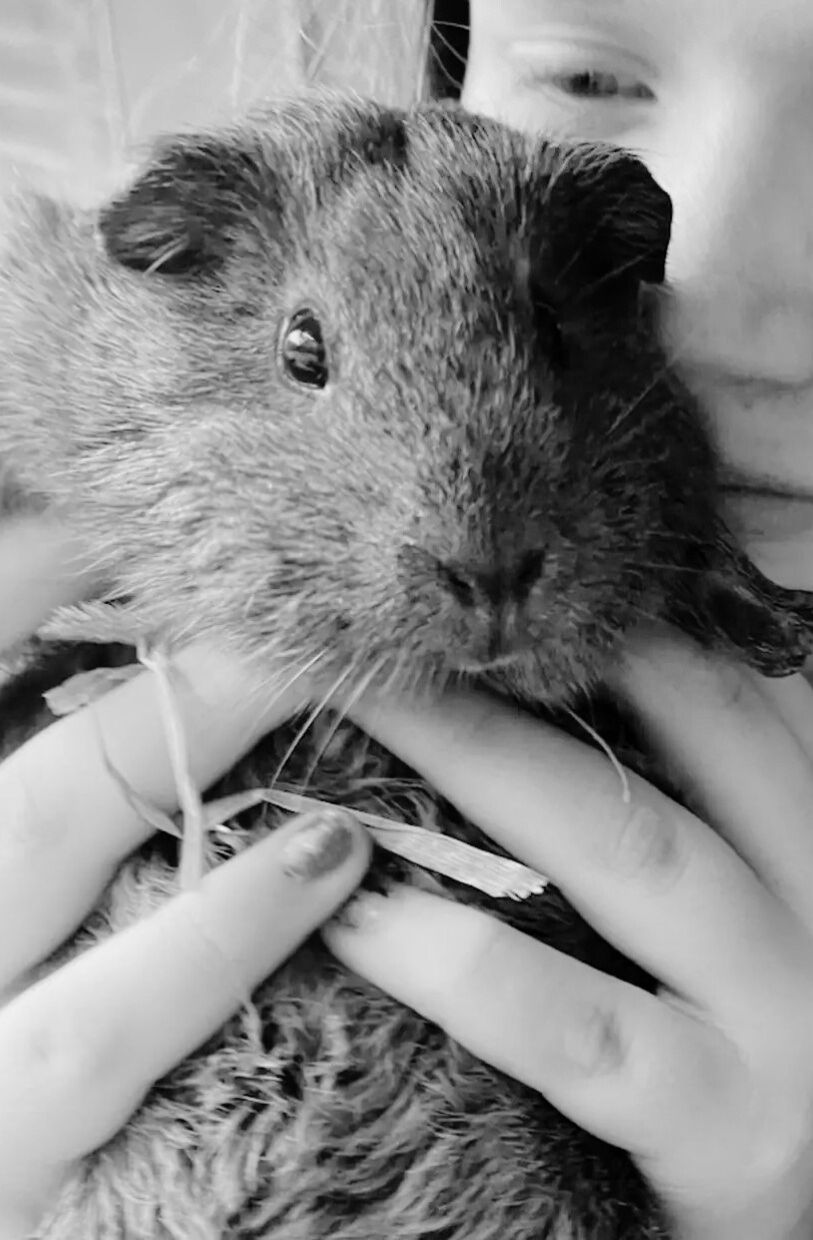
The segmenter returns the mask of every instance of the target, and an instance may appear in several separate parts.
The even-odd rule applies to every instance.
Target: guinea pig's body
[[[811,646],[809,601],[766,583],[736,550],[717,513],[717,465],[701,416],[673,376],[640,312],[641,287],[663,280],[670,203],[637,161],[616,151],[552,146],[437,106],[399,113],[356,102],[319,99],[289,102],[229,131],[166,142],[134,185],[96,216],[40,200],[23,205],[0,268],[0,458],[13,476],[15,503],[45,504],[78,527],[107,583],[145,633],[177,641],[208,631],[292,675],[309,667],[344,693],[373,680],[434,689],[453,676],[482,677],[525,699],[555,708],[595,689],[625,632],[640,619],[668,619],[774,673],[797,667]],[[642,1240],[663,1234],[653,1205],[627,1157],[587,1137],[537,1097],[475,1061],[436,1029],[355,978],[311,944],[257,994],[259,1024],[242,1017],[157,1086],[132,1122],[69,1182],[43,1237],[290,1240],[542,1240]],[[322,755],[309,786],[327,799],[405,809],[399,764],[344,723]],[[521,905],[478,901],[554,945],[647,985],[552,892]],[[170,889],[170,868],[153,849],[128,863],[71,951],[141,914]],[[283,729],[233,775],[268,782],[293,733]],[[5,690],[6,719],[35,727],[37,684],[22,677]],[[296,751],[285,777],[296,782],[322,748],[318,727]],[[438,805],[438,825],[474,839],[477,832]]]

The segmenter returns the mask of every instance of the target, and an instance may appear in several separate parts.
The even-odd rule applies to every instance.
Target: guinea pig
[[[146,632],[179,642],[207,631],[294,671],[316,659],[323,677],[369,674],[402,686],[438,684],[451,675],[492,675],[534,700],[554,705],[598,684],[621,635],[640,618],[672,619],[699,637],[735,647],[762,671],[788,671],[812,648],[809,598],[772,587],[737,553],[717,514],[717,466],[704,419],[670,371],[642,312],[642,288],[663,281],[671,202],[635,157],[608,148],[556,146],[434,104],[403,113],[351,100],[315,98],[282,104],[224,132],[167,139],[135,182],[99,213],[81,213],[42,198],[23,203],[0,268],[0,454],[18,487],[77,526],[111,588],[130,599]]]
[[[663,282],[670,227],[670,200],[633,156],[606,147],[553,145],[435,104],[401,112],[350,99],[315,97],[282,102],[229,129],[165,139],[129,187],[96,213],[39,198],[20,201],[0,268],[0,458],[13,479],[15,505],[47,505],[79,529],[130,626],[173,643],[207,632],[293,674],[313,663],[336,686],[371,680],[432,692],[454,677],[479,678],[527,701],[556,709],[597,690],[624,634],[641,619],[664,619],[772,674],[796,669],[811,648],[811,601],[767,582],[739,551],[718,514],[718,464],[704,417],[671,372],[646,312],[652,288]],[[440,1030],[344,969],[315,940],[304,947],[211,1042],[156,1085],[128,1125],[66,1182],[40,1240],[381,1240],[654,1240],[667,1234],[657,1206],[626,1155],[588,1136],[531,1091],[476,1060]],[[480,833],[353,726],[319,719],[291,756],[285,774],[325,799],[424,819],[482,846]],[[446,881],[443,889],[600,968],[647,987],[651,982],[590,930],[554,888],[522,903],[491,899]],[[125,864],[97,912],[48,967],[146,913],[173,890],[172,846],[159,839]],[[58,647],[0,692],[0,722],[6,748],[44,722],[40,691],[86,660],[88,652]],[[295,723],[267,738],[227,779],[224,789],[269,782],[297,732]],[[209,843],[213,861],[245,846],[279,819],[267,806]],[[392,864],[377,858],[370,881],[385,881]]]

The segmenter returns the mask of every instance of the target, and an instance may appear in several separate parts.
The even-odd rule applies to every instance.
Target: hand
[[[120,861],[149,835],[104,764],[100,738],[111,762],[138,793],[168,811],[176,807],[152,674],[145,672],[89,707],[52,725],[0,764],[0,1240],[22,1240],[37,1226],[72,1163],[110,1138],[125,1123],[152,1084],[216,1031],[252,990],[346,899],[364,872],[370,855],[367,837],[350,816],[292,822],[208,875],[198,891],[174,898],[152,916],[35,981],[30,973],[88,915]],[[211,783],[271,727],[297,707],[293,688],[269,702],[260,694],[250,668],[200,645],[183,653],[178,662],[185,679],[179,702],[200,787]],[[19,604],[6,618],[6,632],[21,636],[46,597],[59,601],[34,573],[28,590],[3,594]],[[22,576],[12,531],[0,539],[0,584]],[[43,526],[36,551],[45,564],[49,531]],[[62,598],[82,589],[66,572]]]
[[[695,1240],[809,1240],[813,1228],[813,690],[799,677],[772,683],[703,655],[676,637],[637,639],[619,676],[619,687],[646,726],[648,734],[718,833],[637,777],[631,777],[632,801],[624,803],[617,775],[603,755],[483,694],[453,692],[431,708],[368,698],[353,711],[360,724],[407,761],[514,855],[550,876],[598,931],[663,983],[655,996],[603,975],[472,908],[405,887],[386,897],[359,893],[351,916],[324,927],[324,939],[344,962],[438,1024],[483,1059],[539,1090],[566,1115],[599,1137],[628,1150],[664,1203],[678,1236]]]
[[[94,574],[78,541],[63,523],[44,515],[22,515],[0,517],[0,578],[4,602],[0,617],[0,654],[38,628],[55,607],[79,601],[94,585]]]

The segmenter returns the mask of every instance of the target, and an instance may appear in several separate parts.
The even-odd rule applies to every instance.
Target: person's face
[[[664,334],[670,351],[713,418],[717,439],[732,478],[775,492],[800,494],[812,501],[805,504],[755,499],[737,509],[751,535],[768,532],[751,547],[769,572],[787,584],[813,587],[813,5],[810,0],[499,0],[472,0],[470,51],[463,104],[532,132],[615,142],[637,153],[672,197],[675,215],[667,269],[672,295],[664,299]]]

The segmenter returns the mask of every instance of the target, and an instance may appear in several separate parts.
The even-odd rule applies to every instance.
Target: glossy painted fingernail
[[[330,810],[319,811],[303,816],[290,840],[286,844],[283,853],[283,872],[298,881],[308,882],[321,877],[339,868],[352,853],[354,845],[353,815],[348,811],[338,807]]]

